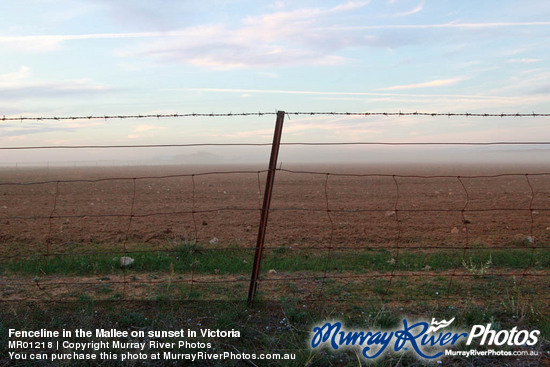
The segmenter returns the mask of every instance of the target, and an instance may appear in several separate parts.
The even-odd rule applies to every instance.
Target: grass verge
[[[410,250],[403,248],[396,250],[363,248],[342,250],[334,249],[329,254],[327,250],[313,250],[284,247],[266,249],[262,263],[262,269],[275,269],[282,272],[308,271],[359,272],[419,271],[424,270],[442,271],[459,268],[463,268],[463,259],[468,264],[485,264],[491,258],[491,265],[496,268],[524,269],[530,266],[533,270],[550,269],[550,246],[544,248],[506,249],[502,248],[489,250],[472,248],[466,251],[454,248],[431,250]],[[120,256],[131,256],[135,260],[130,269],[135,272],[173,272],[178,273],[193,272],[207,274],[250,274],[254,250],[237,247],[222,249],[203,248],[199,246],[181,245],[169,250],[149,252],[143,249],[133,250],[118,256],[111,253],[53,255],[49,256],[37,255],[0,262],[0,275],[21,274],[39,276],[54,274],[63,275],[83,275],[114,274],[120,272]]]

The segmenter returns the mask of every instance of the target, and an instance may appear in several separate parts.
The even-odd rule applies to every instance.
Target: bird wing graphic
[[[439,330],[449,326],[455,319],[454,316],[450,321],[442,320],[439,322],[436,321],[435,318],[432,318],[432,322],[430,327],[428,328],[427,333],[435,332]]]

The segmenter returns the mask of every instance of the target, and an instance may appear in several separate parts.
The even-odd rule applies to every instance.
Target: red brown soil
[[[291,169],[321,172],[316,174],[277,172],[266,240],[268,246],[292,245],[299,246],[346,246],[369,247],[470,245],[481,244],[499,246],[525,243],[532,236],[538,244],[550,240],[550,175],[486,177],[465,177],[477,175],[540,173],[550,171],[548,167],[526,166],[479,167],[393,166],[356,165],[333,167],[291,167]],[[148,243],[160,246],[196,238],[206,246],[237,246],[251,247],[255,245],[266,173],[257,173],[258,167],[203,166],[191,167],[170,166],[166,167],[75,168],[0,170],[0,214],[2,253],[8,255],[27,250],[35,252],[79,252],[102,244],[117,247]],[[214,174],[157,178],[161,176],[196,174],[213,171],[225,172],[243,169],[252,173]],[[323,173],[381,174],[390,176],[329,176]],[[93,182],[72,181],[104,179],[112,179]],[[10,244],[25,243],[24,247],[15,247]],[[208,243],[214,238],[219,239],[216,245]],[[425,177],[447,175],[452,177]]]

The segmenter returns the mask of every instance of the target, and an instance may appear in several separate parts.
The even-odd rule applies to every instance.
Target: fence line
[[[250,116],[257,116],[276,115],[278,112],[247,112],[243,113],[194,113],[180,114],[176,113],[174,114],[148,114],[126,115],[91,115],[48,117],[44,116],[26,117],[22,116],[18,117],[6,117],[4,116],[0,117],[0,121],[51,121],[74,120],[96,120],[101,119],[101,120],[124,119],[147,119],[154,118],[158,119],[165,118],[176,118],[199,117],[227,117]]]
[[[550,272],[536,268],[535,251],[550,251],[547,241],[538,239],[535,212],[550,212],[550,206],[538,204],[535,199],[547,195],[547,191],[536,191],[534,185],[534,179],[550,179],[550,172],[508,173],[476,175],[415,175],[275,169],[271,171],[294,176],[318,177],[323,180],[321,192],[322,204],[311,208],[277,204],[269,212],[324,213],[328,224],[328,232],[321,245],[311,244],[294,249],[314,254],[325,252],[325,258],[317,274],[280,275],[263,271],[257,280],[258,284],[279,284],[293,282],[312,282],[316,288],[315,297],[309,297],[308,301],[351,299],[328,296],[329,281],[355,281],[378,279],[387,281],[386,287],[390,290],[398,279],[448,278],[445,299],[452,300],[456,298],[452,293],[457,279],[477,279],[479,274],[464,271],[458,262],[441,273],[418,270],[402,271],[400,260],[410,250],[461,251],[461,260],[465,261],[470,251],[513,250],[530,250],[527,266],[516,271],[500,270],[486,275],[487,279],[495,280],[520,277],[520,286],[526,278],[549,279]],[[198,258],[201,253],[258,251],[256,246],[225,246],[203,247],[199,234],[199,215],[208,213],[261,212],[261,175],[271,170],[235,170],[165,175],[152,175],[90,179],[54,179],[30,182],[0,182],[0,188],[8,189],[18,187],[31,188],[42,185],[53,185],[51,205],[45,215],[1,215],[0,220],[47,221],[45,249],[28,254],[1,255],[0,259],[11,261],[41,255],[46,263],[56,257],[85,255],[157,253],[178,254],[182,249],[164,248],[136,249],[129,246],[134,221],[139,218],[190,215],[193,237],[189,251],[191,260],[189,270],[176,280],[170,275],[169,279],[130,279],[127,267],[107,281],[82,279],[78,281],[51,279],[37,278],[33,280],[0,279],[0,285],[36,288],[49,300],[57,299],[49,293],[48,287],[114,284],[122,286],[122,300],[129,300],[127,287],[131,284],[160,285],[167,284],[189,284],[189,295],[201,284],[249,283],[249,279],[239,273],[223,278],[214,274],[200,272]],[[54,220],[73,218],[125,218],[122,242],[118,249],[99,251],[58,251],[54,249],[56,232]],[[130,182],[129,204],[124,213],[101,213],[59,214],[63,185],[94,184],[116,181]],[[258,189],[258,207],[238,204],[205,209],[200,207],[200,199],[197,195],[196,177],[209,177],[215,175],[232,176],[241,175],[252,175],[256,177]],[[472,242],[471,226],[467,213],[496,213],[500,212],[529,213],[527,243],[517,244],[478,245]],[[407,243],[404,215],[416,213],[457,213],[464,236],[461,246]],[[162,180],[176,178],[191,178],[191,208],[186,210],[136,212],[137,184],[143,180]],[[394,236],[380,245],[371,240],[366,247],[337,244],[336,234],[338,214],[387,213],[395,225]],[[339,201],[331,198],[333,181],[339,178],[373,179],[378,178],[391,180],[395,188],[392,202],[382,207],[356,208],[351,209],[337,205]],[[465,182],[469,180],[511,179],[525,177],[528,205],[481,208],[472,206],[472,193]],[[412,208],[406,206],[405,180],[446,180],[453,181],[462,189],[463,204],[456,208]],[[335,252],[348,250],[352,253],[372,249],[385,249],[390,253],[389,269],[356,274],[332,272],[331,265],[336,259]],[[285,115],[412,116],[519,117],[548,117],[550,114],[504,114],[367,112],[363,113],[299,112],[284,112]],[[215,117],[276,115],[277,113],[199,114],[100,116],[0,118],[3,121],[97,119],[187,117]],[[366,142],[289,142],[280,145],[317,145],[321,146],[340,145],[548,145],[550,142],[436,142],[432,143]],[[270,143],[242,143],[216,144],[187,144],[111,146],[66,146],[4,147],[0,149],[30,149],[131,148],[206,146],[264,146]],[[399,299],[383,293],[377,298],[394,300]],[[264,250],[276,253],[280,248],[268,246]],[[425,297],[431,302],[435,297]]]
[[[242,113],[189,113],[181,114],[177,113],[173,114],[141,114],[119,115],[96,115],[64,116],[53,117],[39,116],[0,117],[0,121],[51,121],[74,120],[93,120],[132,119],[147,119],[202,117],[221,117],[264,116],[277,115],[278,112],[244,112]],[[550,117],[550,113],[470,113],[466,112],[460,113],[456,113],[450,112],[446,113],[436,112],[369,112],[307,112],[299,111],[293,112],[285,111],[285,115],[289,116],[293,115],[298,116],[302,115],[317,116],[361,116],[365,117],[372,116],[409,116],[432,117],[498,117],[502,118],[509,117]]]
[[[211,213],[225,211],[258,211],[262,208],[242,207],[219,207],[208,209],[198,209],[161,212],[152,212],[137,214],[131,212],[126,214],[122,213],[96,214],[85,213],[76,215],[54,215],[59,194],[59,184],[76,183],[93,183],[115,181],[129,181],[177,178],[201,176],[245,174],[262,174],[268,170],[247,171],[243,170],[235,170],[233,171],[216,171],[188,174],[182,174],[151,176],[119,177],[92,179],[64,179],[28,182],[0,182],[0,186],[29,186],[55,184],[54,205],[50,214],[45,216],[34,215],[30,216],[0,216],[0,220],[18,219],[29,220],[76,218],[83,218],[87,217],[94,218],[123,217],[142,217],[189,214]],[[365,174],[281,169],[276,169],[277,171],[295,174],[315,175],[328,177],[332,176],[339,177],[408,179],[456,179],[461,183],[467,195],[469,193],[462,183],[461,179],[480,179],[514,177],[536,177],[550,176],[550,172],[522,173],[511,173],[484,175],[415,175],[369,173]],[[451,213],[515,211],[550,211],[550,207],[534,207],[531,199],[529,208],[511,208],[501,207],[469,209],[464,208],[460,209],[393,209],[399,212],[418,212]],[[276,207],[270,208],[270,211],[288,211],[350,213],[386,212],[389,208],[349,209],[329,209],[327,201],[325,208]],[[399,191],[399,184],[395,180],[396,190]],[[135,189],[132,194],[135,195]]]
[[[479,175],[413,175],[374,173],[346,173],[331,171],[317,171],[295,170],[277,168],[276,171],[291,173],[291,174],[324,175],[347,177],[360,177],[369,178],[380,177],[393,178],[391,177],[402,178],[435,179],[450,178],[479,179],[526,176],[545,176],[550,175],[550,172],[519,173],[507,173]],[[0,182],[0,186],[19,186],[40,185],[56,183],[95,183],[108,181],[127,180],[125,181],[138,180],[179,178],[199,176],[222,175],[245,174],[258,174],[265,173],[269,170],[231,170],[227,171],[214,171],[194,173],[187,173],[167,175],[146,176],[115,177],[92,179],[61,179],[41,181],[23,182]]]
[[[320,281],[319,297],[326,297],[324,290],[326,280],[359,279],[379,278],[388,279],[388,288],[396,277],[435,277],[441,275],[415,272],[406,273],[398,272],[394,266],[389,274],[374,274],[344,275],[330,274],[328,270],[333,250],[358,250],[353,246],[338,246],[333,243],[334,227],[333,213],[341,213],[384,212],[391,208],[396,213],[395,221],[398,226],[394,247],[383,246],[378,248],[394,249],[395,253],[395,265],[399,262],[400,251],[415,249],[424,250],[437,249],[454,251],[463,249],[462,259],[466,258],[467,251],[481,251],[499,249],[525,249],[527,246],[497,246],[469,247],[469,238],[462,248],[443,246],[401,246],[401,235],[399,213],[414,212],[453,212],[460,213],[465,227],[468,227],[465,213],[474,212],[521,211],[529,211],[531,215],[530,232],[534,239],[534,211],[550,211],[549,207],[536,207],[532,204],[536,193],[529,180],[529,176],[542,177],[549,177],[550,173],[522,173],[459,176],[449,175],[423,175],[363,174],[313,171],[295,171],[287,169],[279,169],[279,171],[294,175],[301,174],[324,176],[324,190],[325,208],[273,207],[271,211],[279,211],[326,212],[331,226],[329,241],[323,246],[309,246],[304,250],[327,250],[327,255],[323,275],[292,277],[260,277],[259,282],[298,281],[313,280]],[[391,207],[376,209],[339,209],[330,207],[329,186],[331,176],[338,177],[359,177],[368,178],[379,177],[392,178],[396,186],[396,201]],[[107,214],[97,215],[89,213],[78,215],[55,215],[57,200],[60,195],[59,184],[80,182],[93,183],[108,181],[129,180],[134,183],[140,179],[158,179],[180,177],[208,176],[215,174],[259,174],[266,171],[224,171],[193,174],[109,178],[92,180],[81,179],[77,180],[55,180],[25,183],[18,182],[0,183],[3,186],[21,185],[25,186],[50,184],[55,183],[56,188],[53,194],[53,204],[50,215],[29,217],[13,216],[2,216],[0,220],[13,219],[40,219],[49,221],[48,238],[52,235],[52,220],[63,218],[106,217],[129,217],[126,238],[130,231],[132,218],[162,215],[197,214],[208,212],[233,211],[259,211],[259,208],[237,208],[223,207],[207,210],[196,209],[193,203],[193,210],[161,213],[155,212],[139,214],[133,213],[133,204],[136,194],[134,185],[132,192],[132,201],[129,214]],[[399,179],[417,179],[432,180],[437,178],[456,179],[462,186],[466,195],[466,202],[462,209],[408,209],[399,207],[400,189]],[[526,177],[530,192],[529,208],[501,208],[471,209],[467,208],[469,201],[469,191],[461,179],[476,179],[518,177]],[[72,253],[50,252],[49,241],[44,257],[104,254],[113,254],[117,253],[126,255],[143,252],[151,253],[158,252],[178,252],[178,250],[134,250],[126,248],[126,242],[122,243],[125,249],[117,251],[85,252]],[[490,276],[512,277],[520,275],[523,279],[527,277],[548,277],[548,273],[531,273],[535,250],[549,250],[549,247],[537,245],[535,240],[528,248],[532,249],[529,265],[522,273],[498,272]],[[175,283],[203,284],[237,282],[248,282],[244,279],[222,280],[206,280],[195,277],[194,265],[192,267],[191,278],[183,280],[170,280]],[[34,285],[43,287],[56,284],[75,285],[106,284],[102,282],[78,282],[56,281],[52,283],[40,280],[28,282],[10,282],[9,285]],[[473,278],[475,274],[458,273],[458,264],[450,275],[448,289],[452,289],[452,281],[456,278]],[[245,247],[236,249],[233,247],[203,249],[199,251],[254,251],[255,247]],[[139,280],[132,283],[158,284],[166,281]],[[27,258],[33,255],[2,256],[3,259]],[[124,279],[120,281],[113,281],[108,283],[127,285],[131,281]],[[193,258],[192,264],[195,264],[196,245],[199,241],[194,241]],[[266,247],[269,252],[277,249]],[[196,228],[196,218],[192,218]]]

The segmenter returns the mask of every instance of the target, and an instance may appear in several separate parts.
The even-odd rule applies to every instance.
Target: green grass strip
[[[458,268],[465,269],[486,267],[489,274],[492,268],[523,269],[531,265],[535,269],[541,270],[550,268],[550,247],[533,250],[529,248],[523,249],[467,250],[465,257],[463,249],[414,250],[400,249],[398,256],[395,250],[375,249],[332,250],[327,262],[328,251],[324,250],[311,250],[282,247],[265,251],[262,266],[263,271],[274,269],[280,272],[312,271],[347,272],[362,273],[372,271],[378,272],[399,271],[442,271]],[[194,249],[189,245],[183,245],[172,252],[129,252],[128,256],[135,260],[129,269],[134,272],[165,272],[184,273],[192,271],[205,274],[250,274],[254,252],[236,248],[221,250]],[[47,257],[38,255],[0,263],[0,274],[5,275],[19,274],[40,276],[47,275],[84,275],[113,274],[121,272],[120,255],[106,254],[92,254],[90,255],[60,255]]]

